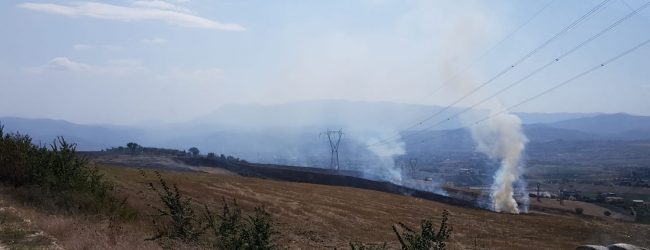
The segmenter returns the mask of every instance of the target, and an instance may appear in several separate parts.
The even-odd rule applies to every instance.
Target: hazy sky
[[[462,77],[476,85],[487,80],[591,9],[601,1],[554,1],[537,17],[482,58],[482,55],[546,5],[549,1],[457,1],[392,1],[386,0],[290,1],[217,0],[133,1],[1,1],[0,9],[0,116],[42,117],[62,119],[83,123],[133,124],[145,121],[185,121],[208,113],[227,103],[253,103],[268,104],[308,100],[335,99],[447,105],[464,93],[452,83],[434,93],[453,72],[474,64]],[[535,101],[520,107],[515,111],[552,112],[622,112],[650,115],[650,45],[608,66]],[[542,91],[639,43],[650,38],[650,7],[640,14],[518,86],[498,96],[500,101],[509,106]],[[644,3],[633,0],[611,0],[604,9],[553,42],[538,53],[461,104],[467,105],[498,90],[573,47]]]

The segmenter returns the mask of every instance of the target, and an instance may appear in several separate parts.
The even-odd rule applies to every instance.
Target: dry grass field
[[[590,216],[579,216],[569,212],[537,211],[522,215],[500,214],[478,209],[458,207],[416,198],[360,189],[300,183],[295,183],[243,177],[219,171],[213,173],[201,172],[160,172],[165,180],[177,184],[182,192],[198,202],[219,206],[222,198],[236,199],[245,211],[251,211],[254,206],[263,204],[273,216],[279,245],[291,249],[347,249],[349,241],[356,240],[378,243],[387,241],[392,248],[398,247],[391,228],[392,224],[400,222],[415,226],[423,218],[432,217],[437,224],[444,209],[451,212],[450,222],[454,229],[449,249],[572,249],[581,244],[608,244],[623,242],[650,247],[650,225],[636,224],[608,218],[597,218]],[[28,207],[20,207],[16,207],[46,233],[55,237],[60,245],[67,249],[99,248],[104,249],[154,249],[158,247],[155,243],[143,240],[152,230],[146,215],[129,223],[115,223],[106,218],[91,218],[46,214]],[[129,206],[144,211],[151,211],[147,204],[157,204],[157,196],[146,188],[146,183],[154,180],[154,174],[147,170],[148,178],[142,177],[137,169],[105,165],[97,165],[107,178],[117,183],[117,194],[128,197]]]

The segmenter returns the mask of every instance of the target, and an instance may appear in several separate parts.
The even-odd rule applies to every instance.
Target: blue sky
[[[234,103],[270,104],[309,100],[333,99],[447,105],[466,92],[467,88],[484,82],[582,15],[602,1],[554,1],[532,21],[479,60],[479,57],[549,2],[545,1],[400,1],[378,0],[343,1],[267,1],[237,0],[128,1],[1,1],[0,9],[0,116],[42,117],[68,120],[83,123],[133,124],[144,121],[181,122],[206,114],[225,104]],[[650,115],[650,45],[600,70],[517,109],[530,112],[621,112]],[[504,106],[509,106],[546,89],[650,37],[650,7],[558,63],[497,98]],[[460,104],[471,105],[561,54],[643,4],[645,1],[611,0],[604,8],[523,63]],[[434,93],[447,78],[474,62],[472,67],[462,75],[463,84],[453,81]]]

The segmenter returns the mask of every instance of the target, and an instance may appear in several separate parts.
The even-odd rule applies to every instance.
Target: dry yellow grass
[[[65,249],[160,249],[156,243],[149,241],[143,241],[148,235],[147,230],[149,226],[147,221],[119,222],[111,223],[108,218],[94,217],[90,217],[82,215],[65,215],[44,211],[19,202],[10,194],[11,188],[1,188],[1,198],[12,205],[10,206],[17,211],[23,219],[29,221],[32,227],[42,231],[47,235],[55,238],[56,243]],[[32,249],[32,247],[24,246],[15,249]]]
[[[645,225],[577,216],[570,214],[555,214],[533,213],[525,215],[500,214],[482,210],[457,207],[445,204],[409,197],[353,188],[284,182],[229,175],[221,175],[205,173],[183,173],[165,172],[163,177],[178,185],[183,192],[200,202],[219,204],[222,197],[236,198],[246,210],[258,204],[264,205],[271,213],[278,226],[280,244],[292,248],[346,248],[349,241],[380,242],[388,241],[391,246],[396,246],[395,237],[389,226],[399,221],[415,225],[423,218],[432,217],[437,221],[444,209],[449,210],[452,215],[450,220],[455,229],[450,249],[472,249],[476,248],[499,249],[530,249],[531,245],[536,249],[570,249],[582,244],[610,244],[616,242],[625,242],[645,246],[650,245],[650,225]],[[141,191],[145,181],[136,170],[103,166],[102,168],[124,191],[140,197],[133,205],[141,207],[156,197]]]
[[[415,226],[423,218],[432,217],[437,223],[444,209],[451,211],[450,223],[455,227],[449,249],[572,249],[581,244],[607,244],[623,242],[644,246],[650,246],[650,225],[645,225],[562,213],[552,214],[539,212],[523,215],[500,214],[478,209],[465,208],[409,197],[361,189],[277,181],[243,177],[230,174],[162,172],[162,176],[170,183],[176,183],[182,192],[199,202],[219,206],[223,197],[230,199],[235,198],[245,211],[250,211],[255,205],[264,205],[272,215],[278,232],[277,238],[279,245],[292,249],[318,249],[347,248],[349,240],[377,243],[387,241],[394,249],[397,243],[390,226],[398,221]],[[57,238],[59,243],[67,249],[154,249],[159,247],[151,242],[144,241],[151,229],[148,218],[143,217],[133,222],[121,225],[122,229],[117,234],[111,230],[106,220],[69,216],[47,215],[29,208],[23,208],[33,212],[30,216],[41,229]],[[157,204],[157,197],[146,188],[146,182],[153,181],[154,174],[149,173],[149,179],[143,178],[136,169],[98,165],[107,178],[115,182],[119,194],[129,197],[129,205],[139,210],[148,211],[147,203]]]

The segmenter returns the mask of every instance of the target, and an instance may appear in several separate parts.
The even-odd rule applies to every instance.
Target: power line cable
[[[546,90],[536,95],[530,97],[516,104],[511,106],[504,110],[494,114],[475,122],[477,124],[487,120],[497,115],[499,115],[509,111],[522,105],[540,97],[549,93],[556,89],[557,89],[584,76],[601,68],[617,60],[650,43],[650,39],[648,39],[643,42],[615,56],[602,63],[591,68],[569,79]]]
[[[450,104],[439,110],[438,111],[404,130],[404,131],[408,131],[421,125],[442,113],[463,100],[508,72],[518,65],[531,57],[547,46],[549,44],[579,24],[611,0],[603,0],[603,1],[591,9],[586,13],[572,23],[562,29],[544,42],[509,66],[505,68],[494,76],[481,84]],[[370,145],[371,146],[382,144],[394,139],[402,137],[398,131],[397,135],[391,137]]]
[[[551,92],[557,89],[581,78],[616,61],[621,58],[645,46],[650,43],[650,39],[648,39],[640,43],[635,46],[620,53],[615,56],[580,73],[543,91],[524,100],[501,111],[494,113],[476,121],[470,125],[461,127],[467,129],[473,127],[494,117],[510,111],[524,104],[534,100]],[[442,133],[437,136],[413,143],[407,145],[415,145],[427,142],[427,141],[439,138],[446,134]]]
[[[649,6],[650,6],[650,2],[646,2],[646,3],[616,21],[607,27],[564,53],[533,71],[522,78],[514,82],[491,95],[472,105],[463,109],[462,111],[458,112],[451,116],[433,125],[426,128],[425,130],[433,128],[445,122],[455,118],[490,100],[491,99],[504,92],[521,83],[540,72],[571,54],[614,28],[635,15],[642,11]],[[415,135],[414,133],[409,136]]]
[[[420,99],[421,101],[430,97],[435,94],[446,85],[448,84],[470,69],[474,66],[480,61],[481,61],[488,55],[502,44],[513,36],[550,6],[556,1],[552,0],[546,3],[543,7],[536,11],[533,15],[528,18],[516,28],[505,36],[483,53],[474,60],[460,71],[455,74],[451,77],[446,80],[439,86],[430,93]]]

